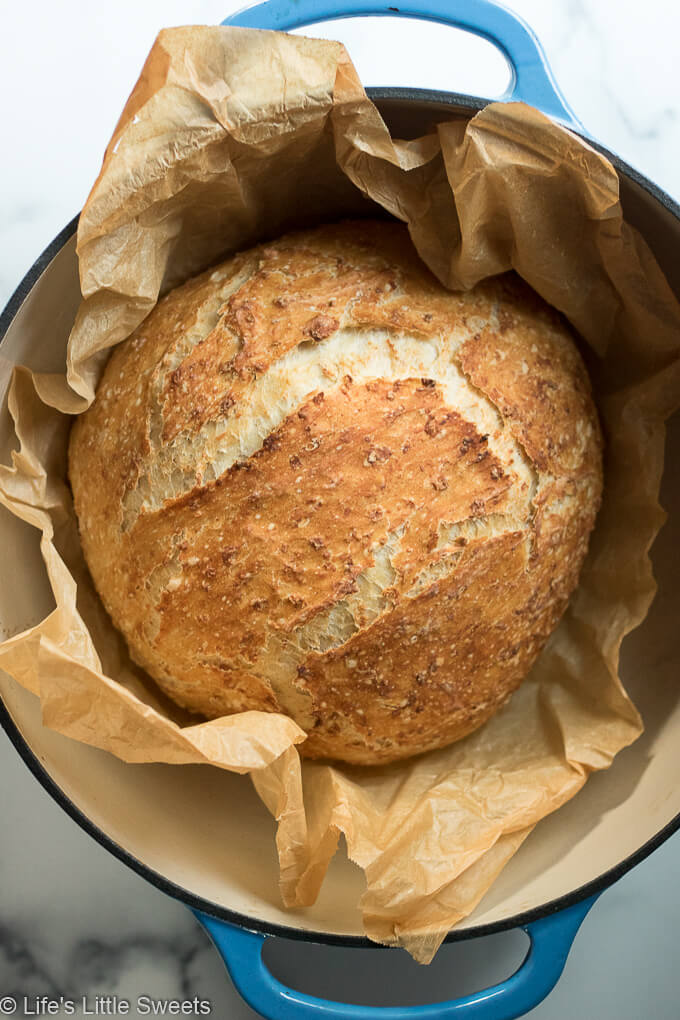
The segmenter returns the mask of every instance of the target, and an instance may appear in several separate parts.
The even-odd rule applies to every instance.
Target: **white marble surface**
[[[171,900],[120,864],[80,830],[37,784],[2,733],[0,740],[1,851],[0,858],[0,995],[81,997],[116,994],[134,1002],[141,993],[161,999],[208,999],[214,1016],[253,1017],[232,990],[215,953],[185,907]],[[241,5],[224,0],[151,0],[103,5],[64,0],[60,3],[1,5],[3,57],[0,63],[0,109],[3,131],[0,207],[0,308],[41,250],[81,206],[99,166],[103,148],[157,29],[163,25],[216,22]],[[511,5],[532,25],[543,42],[562,90],[588,131],[680,200],[680,91],[677,62],[680,8],[669,0],[648,0],[641,8],[611,0],[515,0]],[[570,1020],[575,1016],[635,1020],[647,1014],[661,1020],[676,1020],[680,1013],[675,982],[678,952],[674,933],[680,925],[680,836],[676,836],[600,898],[579,934],[559,988],[530,1015],[538,1020]],[[506,73],[503,61],[483,43],[433,25],[370,21],[327,26],[323,34],[346,41],[366,84],[416,85],[491,95],[502,92]],[[522,950],[515,934],[477,947],[445,946],[433,970],[417,969],[399,956],[398,968],[417,992],[435,981],[442,993],[456,994],[462,975],[498,979]],[[328,948],[314,964],[330,988],[339,968],[347,966],[346,985],[377,988],[390,979],[372,963]],[[307,946],[279,949],[281,971],[293,975],[306,967]]]

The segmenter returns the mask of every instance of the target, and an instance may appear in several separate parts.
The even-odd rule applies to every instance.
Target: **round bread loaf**
[[[99,594],[134,658],[175,702],[208,718],[251,709],[289,713],[309,735],[301,753],[367,765],[402,758],[456,741],[485,722],[520,684],[559,619],[576,584],[601,496],[601,439],[587,375],[567,323],[513,274],[491,279],[466,293],[448,292],[419,260],[403,225],[385,222],[346,222],[291,235],[240,254],[169,293],[109,360],[93,405],[74,424],[70,446],[70,475],[85,556]]]

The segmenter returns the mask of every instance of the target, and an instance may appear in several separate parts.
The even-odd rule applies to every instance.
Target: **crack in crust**
[[[428,384],[442,386],[448,405],[462,412],[488,436],[490,448],[498,452],[517,474],[535,480],[530,463],[519,443],[510,433],[504,434],[502,419],[491,401],[475,387],[468,385],[455,360],[455,350],[466,336],[428,339],[396,334],[393,330],[345,329],[310,348],[302,343],[247,387],[243,395],[243,407],[230,405],[225,414],[206,422],[199,434],[181,434],[165,445],[153,448],[134,487],[125,494],[123,528],[128,531],[140,513],[157,511],[168,500],[177,498],[221,478],[237,461],[244,461],[267,445],[277,428],[312,395],[334,389],[349,376],[356,384],[379,378],[394,381],[427,378]]]

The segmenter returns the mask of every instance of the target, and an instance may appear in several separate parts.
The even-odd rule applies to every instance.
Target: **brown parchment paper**
[[[663,420],[680,402],[680,309],[646,245],[622,219],[616,174],[608,161],[567,131],[523,104],[491,104],[466,125],[453,120],[414,142],[393,141],[340,44],[243,29],[193,27],[161,32],[113,134],[102,168],[79,221],[78,252],[83,299],[69,342],[65,377],[16,371],[9,399],[20,448],[0,471],[0,502],[42,532],[42,552],[57,606],[44,622],[0,644],[0,666],[40,697],[45,725],[132,762],[203,762],[250,775],[261,798],[277,818],[282,897],[288,906],[313,903],[342,832],[351,858],[365,870],[367,889],[361,902],[366,932],[374,940],[404,946],[423,963],[430,960],[447,931],[471,911],[537,822],[578,792],[591,770],[609,767],[616,753],[641,733],[641,720],[617,678],[620,640],[643,619],[655,591],[647,551],[664,517],[656,502],[663,463]],[[463,288],[511,267],[570,319],[592,351],[592,372],[607,442],[605,496],[578,591],[527,681],[498,715],[464,741],[410,761],[373,769],[302,762],[295,747],[305,736],[291,719],[253,711],[200,723],[163,699],[130,659],[95,595],[81,556],[64,469],[69,416],[87,408],[109,350],[139,324],[164,290],[238,248],[293,227],[350,215],[376,214],[376,205],[407,222],[421,257],[448,287]]]

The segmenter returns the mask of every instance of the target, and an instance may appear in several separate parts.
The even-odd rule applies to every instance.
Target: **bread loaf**
[[[362,764],[392,761],[456,741],[485,722],[517,688],[559,619],[578,578],[601,495],[601,440],[587,374],[568,325],[512,273],[488,281],[465,293],[448,292],[419,260],[403,225],[385,222],[347,222],[287,236],[238,255],[170,292],[110,358],[91,408],[74,422],[69,468],[82,545],[96,588],[134,658],[175,702],[208,718],[251,709],[289,713],[308,734],[301,753]]]

